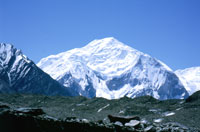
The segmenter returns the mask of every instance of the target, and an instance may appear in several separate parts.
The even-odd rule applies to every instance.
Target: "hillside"
[[[200,93],[198,92],[189,98],[194,98],[192,102],[187,100],[188,101],[182,100],[174,100],[160,101],[153,98],[149,96],[140,97],[132,99],[125,97],[120,99],[112,100],[107,100],[102,98],[98,98],[88,99],[84,97],[66,97],[34,95],[20,95],[22,94],[9,95],[1,94],[0,99],[1,104],[6,105],[13,109],[20,108],[40,108],[49,116],[55,119],[62,120],[73,117],[80,119],[86,119],[94,122],[102,120],[105,123],[109,123],[107,115],[122,116],[139,116],[143,120],[152,123],[160,124],[165,123],[174,122],[179,123],[191,129],[200,129],[199,124],[200,117],[198,116],[200,113],[199,108],[200,110],[200,106],[198,103],[194,103],[194,100],[200,99],[195,95]]]

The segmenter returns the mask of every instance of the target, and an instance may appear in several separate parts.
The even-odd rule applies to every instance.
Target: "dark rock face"
[[[0,93],[25,93],[38,94],[53,95],[57,95],[74,96],[73,92],[69,89],[63,86],[56,81],[52,79],[49,75],[45,73],[39,68],[30,60],[25,56],[23,55],[21,51],[13,47],[12,45],[8,44],[0,44]]]

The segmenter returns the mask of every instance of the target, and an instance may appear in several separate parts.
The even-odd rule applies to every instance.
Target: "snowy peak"
[[[82,48],[82,50],[89,53],[88,55],[83,58],[87,61],[87,66],[93,70],[96,71],[100,72],[102,74],[111,76],[120,75],[132,67],[129,66],[136,64],[139,58],[143,53],[140,52],[124,44],[113,38],[104,38],[106,39],[97,40],[93,41],[86,46]]]
[[[86,46],[80,49],[87,51],[91,54],[97,54],[104,53],[104,54],[109,51],[111,53],[116,53],[117,51],[120,52],[124,52],[124,51],[128,52],[135,51],[136,53],[136,50],[124,44],[116,39],[112,37],[108,37],[110,38],[98,39],[100,40],[95,40],[86,45]],[[138,50],[137,52],[139,52]]]
[[[0,49],[1,59],[2,61],[5,60],[10,57],[16,55],[22,55],[22,52],[19,50],[15,48],[14,47],[13,45],[9,44],[1,43],[0,45]]]
[[[184,70],[179,70],[175,71],[176,74],[179,78],[185,87],[187,91],[188,91],[190,95],[199,90],[200,90],[200,67],[191,67],[193,68],[182,69]]]
[[[9,65],[9,63],[13,63],[12,60],[12,59],[16,59],[17,61],[22,60],[27,61],[25,62],[29,63],[32,61],[30,60],[24,55],[22,54],[24,53],[20,52],[22,51],[15,48],[14,47],[13,45],[9,44],[1,43],[0,46],[0,64],[3,66]]]
[[[95,40],[91,42],[83,48],[75,49],[65,52],[61,53],[57,55],[52,55],[48,57],[41,60],[38,64],[38,66],[51,75],[52,75],[52,77],[56,79],[60,75],[59,71],[57,75],[55,75],[54,68],[55,68],[63,73],[63,70],[67,72],[70,69],[74,67],[74,63],[76,65],[85,65],[84,67],[90,69],[94,71],[98,71],[99,73],[104,75],[111,76],[120,75],[132,67],[132,65],[136,64],[139,59],[140,55],[144,55],[144,54],[126,45],[111,37],[109,38],[102,39],[98,40]],[[50,65],[48,64],[53,64],[56,66]],[[68,62],[67,62],[63,60],[68,60]],[[52,66],[54,67],[52,70]]]
[[[20,50],[16,49],[13,45],[9,44],[1,43],[0,46],[0,93],[25,93],[36,94],[57,95],[72,95],[73,92],[69,92],[69,89],[67,89],[51,78],[48,74],[44,73],[41,69],[36,66],[33,61],[29,60]]]
[[[152,57],[137,50],[126,45],[112,37],[96,40],[91,42],[82,48],[73,49],[56,55],[52,55],[42,59],[37,65],[43,70],[66,87],[70,87],[80,95],[88,97],[102,97],[110,99],[114,99],[119,98],[126,96],[131,97],[135,97],[145,95],[150,95],[158,99],[185,98],[189,95],[181,83],[178,78],[172,71],[169,67],[160,61]]]
[[[111,47],[126,46],[124,44],[120,42],[116,39],[113,37],[109,37],[107,38],[94,40],[84,47],[86,48],[90,48],[99,47],[97,48]]]

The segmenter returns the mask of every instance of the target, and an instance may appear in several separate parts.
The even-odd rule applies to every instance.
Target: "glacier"
[[[112,37],[107,38],[94,40],[82,48],[78,48],[63,52],[56,55],[51,55],[47,57],[40,60],[37,65],[39,67],[45,72],[47,73],[61,84],[67,88],[70,89],[78,95],[88,97],[90,98],[95,97],[101,97],[109,99],[117,99],[125,96],[133,98],[135,97],[147,95],[153,96],[154,98],[162,100],[169,99],[181,99],[186,98],[190,96],[177,76],[168,66],[159,60],[126,45],[116,39]]]

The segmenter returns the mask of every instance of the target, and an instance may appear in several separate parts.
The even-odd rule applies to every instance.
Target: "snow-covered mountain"
[[[53,79],[39,68],[30,60],[24,55],[23,55],[21,51],[13,47],[13,45],[1,43],[0,46],[0,93],[31,93],[36,94],[57,95],[72,95],[73,92],[66,88]]]
[[[184,70],[179,70],[175,71],[176,74],[179,78],[190,95],[199,90],[200,90],[200,67],[191,67],[193,68],[182,69]]]
[[[183,86],[177,77],[170,68],[160,61],[150,56],[128,46],[111,37],[98,40],[94,40],[84,47],[70,50],[56,55],[52,55],[42,59],[40,61],[37,65],[44,71],[59,82],[65,86],[73,89],[77,94],[88,97],[103,97],[109,99],[116,99],[125,96],[131,97],[135,97],[145,95],[150,95],[158,99],[164,100],[165,99],[180,98],[184,98],[188,97],[188,93]]]

